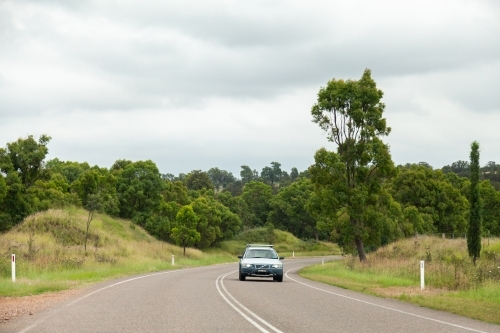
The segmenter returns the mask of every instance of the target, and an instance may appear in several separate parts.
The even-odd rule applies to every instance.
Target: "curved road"
[[[321,262],[321,258],[284,260],[286,276],[281,284],[270,279],[248,279],[244,283],[238,280],[237,263],[163,272],[110,281],[88,288],[85,293],[60,303],[56,306],[31,316],[21,318],[0,327],[1,332],[25,333],[90,332],[94,333],[143,332],[263,332],[277,333],[306,332],[500,332],[500,326],[487,324],[451,314],[427,309],[394,300],[373,297],[302,279],[296,273],[301,267]]]

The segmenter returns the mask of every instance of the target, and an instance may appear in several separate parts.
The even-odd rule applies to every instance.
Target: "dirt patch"
[[[81,289],[74,289],[72,290],[68,290],[55,293],[47,293],[39,295],[19,297],[0,297],[0,324],[5,323],[16,318],[27,315],[32,315],[57,303],[81,292]]]

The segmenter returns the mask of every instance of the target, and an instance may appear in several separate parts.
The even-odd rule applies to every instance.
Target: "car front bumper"
[[[258,277],[269,277],[282,276],[283,274],[283,269],[281,268],[266,268],[246,267],[241,267],[240,269],[241,273],[245,275],[245,276]]]

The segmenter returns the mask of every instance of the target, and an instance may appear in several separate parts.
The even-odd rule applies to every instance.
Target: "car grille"
[[[255,268],[260,269],[266,269],[270,268],[270,265],[266,264],[257,264],[256,263]]]

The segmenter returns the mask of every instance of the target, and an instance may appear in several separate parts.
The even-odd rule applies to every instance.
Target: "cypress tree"
[[[469,255],[472,259],[475,266],[477,260],[480,256],[481,245],[482,213],[482,204],[479,193],[479,175],[480,171],[479,162],[479,145],[477,141],[474,141],[471,146],[470,161],[470,172],[471,170],[470,178],[471,182],[470,195],[470,210],[469,225],[467,235],[467,243]]]

